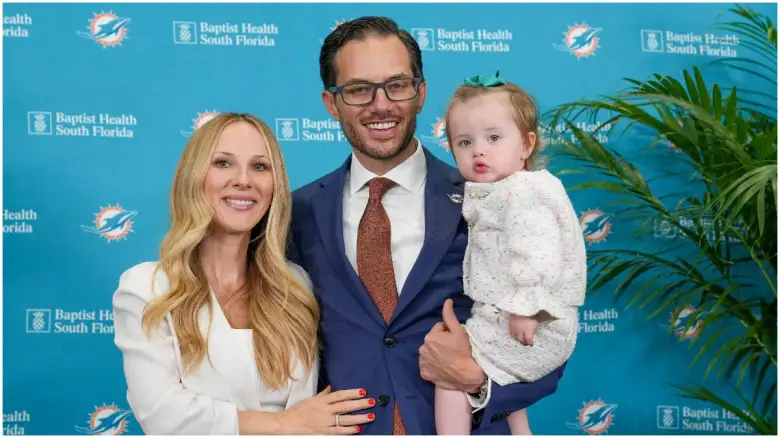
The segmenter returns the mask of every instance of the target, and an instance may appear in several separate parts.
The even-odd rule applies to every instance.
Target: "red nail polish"
[[[359,393],[360,393],[361,396],[365,396],[366,394],[366,393],[365,389],[361,389]]]
[[[375,414],[371,413],[369,413],[368,416],[369,420],[374,420],[375,418]]]
[[[368,402],[370,406],[374,406],[376,402],[375,403],[375,399],[371,398]]]
[[[361,431],[361,427],[360,426],[356,426],[356,432],[360,432]]]

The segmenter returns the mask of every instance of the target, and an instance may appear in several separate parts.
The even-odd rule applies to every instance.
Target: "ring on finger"
[[[340,427],[340,419],[339,421],[340,414],[335,414],[335,425],[336,427]]]

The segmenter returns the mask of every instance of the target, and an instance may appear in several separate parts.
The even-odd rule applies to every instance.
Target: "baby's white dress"
[[[475,301],[470,318],[464,325],[470,337],[474,358],[491,380],[501,385],[537,380],[560,366],[570,357],[576,342],[578,326],[578,307],[584,303],[587,280],[587,265],[584,239],[577,215],[561,181],[546,170],[520,171],[502,180],[491,183],[465,183],[463,215],[469,225],[468,244],[464,258],[463,275],[465,293]],[[552,317],[540,323],[533,339],[534,346],[524,346],[509,333],[509,314],[531,316],[543,311]]]

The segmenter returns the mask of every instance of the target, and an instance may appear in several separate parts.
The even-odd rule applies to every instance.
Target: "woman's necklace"
[[[226,293],[216,290],[217,300],[221,307],[223,313],[231,326],[236,327],[236,323],[244,320],[244,316],[249,312],[245,305],[243,309],[236,312],[231,312],[231,307],[238,303],[247,303],[244,299],[247,295],[245,287],[246,283],[245,283],[231,293]]]

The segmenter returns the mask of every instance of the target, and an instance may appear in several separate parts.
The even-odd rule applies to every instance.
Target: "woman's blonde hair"
[[[147,335],[170,313],[175,332],[178,337],[186,373],[198,366],[207,353],[207,344],[198,327],[198,313],[205,305],[213,316],[210,292],[198,255],[199,243],[211,232],[213,212],[206,200],[203,187],[205,177],[220,135],[228,125],[238,122],[251,123],[261,134],[267,147],[274,177],[274,191],[268,212],[251,233],[251,241],[247,256],[247,281],[249,320],[253,336],[256,365],[265,385],[278,390],[292,378],[296,359],[309,373],[316,356],[319,309],[314,297],[295,277],[287,263],[285,252],[291,218],[291,193],[280,147],[271,130],[264,122],[248,114],[223,113],[196,130],[188,142],[177,167],[170,196],[170,228],[161,245],[159,269],[164,271],[170,282],[170,292],[152,302],[144,312],[142,323]]]
[[[526,142],[528,139],[528,134],[532,132],[536,134],[536,139],[531,153],[525,162],[525,170],[536,170],[544,166],[539,157],[544,145],[539,127],[538,112],[536,103],[531,95],[513,83],[507,81],[504,85],[489,87],[478,86],[463,84],[456,90],[447,109],[445,119],[445,128],[448,144],[452,145],[452,141],[449,121],[452,109],[458,104],[464,103],[473,98],[490,93],[505,93],[513,111],[516,124]]]

